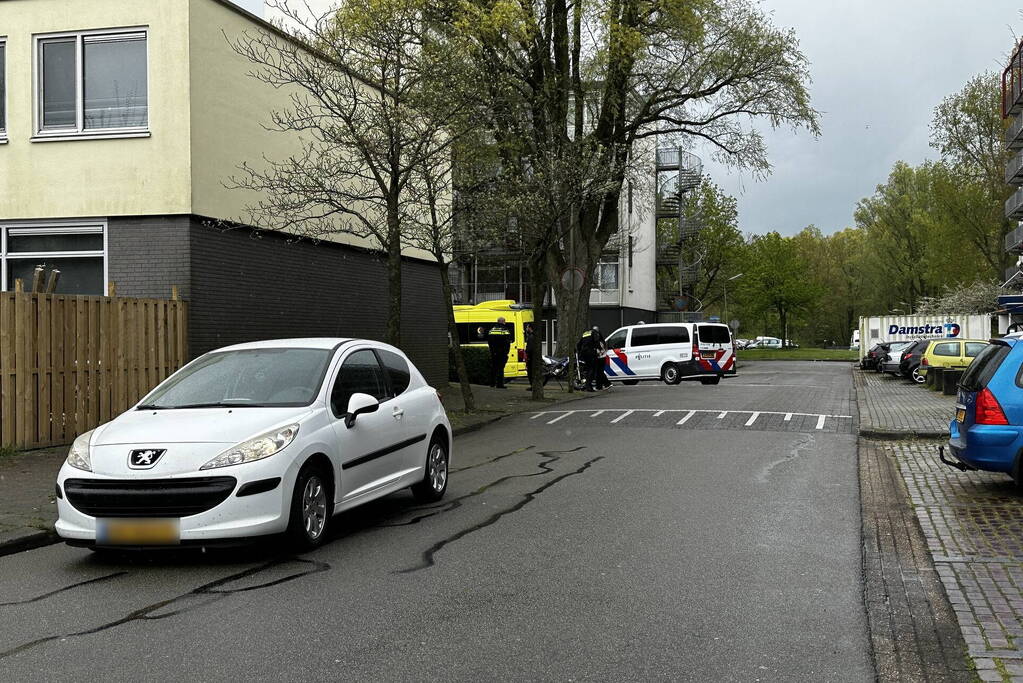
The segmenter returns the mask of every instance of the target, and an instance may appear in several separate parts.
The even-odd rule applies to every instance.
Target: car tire
[[[720,375],[712,377],[705,377],[700,379],[700,383],[704,385],[716,385],[720,383],[721,377]]]
[[[666,363],[661,370],[661,380],[667,385],[677,385],[681,380],[681,374],[677,365],[673,363]]]
[[[421,503],[429,503],[438,501],[443,497],[447,487],[449,470],[449,459],[448,450],[442,439],[435,438],[431,442],[427,452],[423,480],[409,488],[416,500]]]
[[[923,384],[927,377],[919,372],[919,366],[915,366],[910,372],[910,377],[915,383],[919,384]]]
[[[300,470],[293,492],[287,537],[290,544],[300,550],[309,550],[317,547],[325,541],[330,527],[333,511],[333,498],[331,481],[329,476],[319,464],[309,463]]]
[[[638,385],[640,380],[636,379],[631,379],[633,380],[622,380],[622,384],[630,386]]]

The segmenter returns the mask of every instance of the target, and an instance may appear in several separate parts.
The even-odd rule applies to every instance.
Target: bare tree
[[[435,41],[422,19],[422,0],[348,0],[338,10],[315,17],[304,2],[272,0],[267,4],[285,18],[293,33],[266,30],[250,31],[232,42],[233,49],[252,63],[251,77],[287,93],[286,104],[269,112],[268,130],[297,137],[298,151],[284,159],[267,158],[242,164],[231,186],[256,191],[260,198],[246,209],[250,223],[317,240],[347,235],[367,240],[386,255],[388,290],[387,342],[400,344],[402,249],[407,246],[407,207],[411,180],[418,169],[450,154],[449,125],[459,117],[465,101],[457,97],[446,99],[432,86],[443,78],[452,63],[442,42]]]

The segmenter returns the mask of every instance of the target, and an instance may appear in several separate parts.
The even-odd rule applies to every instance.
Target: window
[[[659,337],[657,328],[653,327],[642,327],[640,328],[633,328],[630,347],[639,347],[659,344]]]
[[[966,357],[975,358],[982,350],[989,345],[985,342],[968,342],[964,345],[966,349],[965,354]]]
[[[343,363],[331,393],[331,408],[335,416],[339,417],[346,414],[351,396],[356,393],[368,394],[379,400],[384,400],[386,396],[384,377],[377,359],[373,351],[367,349],[356,351],[349,355]]]
[[[148,127],[148,84],[147,35],[145,31],[132,31],[88,33],[41,37],[37,39],[37,133],[40,137],[97,134],[145,134]]]
[[[960,354],[960,344],[957,342],[950,342],[946,343],[939,343],[934,345],[932,353],[937,356],[945,356],[958,357]]]
[[[619,286],[618,277],[618,261],[606,261],[602,260],[597,264],[592,289],[605,290],[617,290]]]
[[[407,362],[399,355],[387,350],[378,350],[377,353],[390,381],[390,396],[397,396],[401,394],[408,388],[410,381],[410,372]]]
[[[724,325],[700,325],[698,329],[699,340],[704,343],[723,344],[731,344],[731,339],[730,332],[728,327]]]
[[[6,95],[5,44],[4,40],[0,37],[0,140],[6,140]]]
[[[76,222],[51,224],[18,223],[0,224],[0,290],[10,291],[15,289],[15,280],[21,279],[26,290],[30,289],[36,267],[44,268],[44,281],[49,278],[51,271],[59,271],[55,293],[78,295],[103,295],[106,288],[105,222]]]
[[[658,328],[658,344],[681,344],[690,342],[688,331],[685,327],[679,326],[666,326]]]
[[[621,330],[616,332],[606,339],[605,346],[609,349],[623,348],[625,345],[627,330]]]

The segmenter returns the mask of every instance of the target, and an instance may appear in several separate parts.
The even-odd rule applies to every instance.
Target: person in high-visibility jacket
[[[487,332],[487,341],[490,353],[491,369],[490,386],[504,389],[504,370],[512,342],[512,334],[507,330],[504,317],[499,317],[495,325]]]
[[[606,378],[603,367],[603,356],[605,352],[605,342],[600,332],[599,327],[595,325],[591,329],[584,332],[578,342],[576,347],[578,360],[585,364],[585,382],[584,391],[590,392],[610,386],[610,382]]]

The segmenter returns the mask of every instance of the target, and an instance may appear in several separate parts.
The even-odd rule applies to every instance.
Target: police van
[[[685,380],[698,380],[704,384],[717,384],[723,376],[735,376],[735,351],[728,325],[717,323],[661,323],[626,326],[618,329],[606,338],[605,372],[610,380],[634,385],[642,380],[660,380],[671,386]]]

